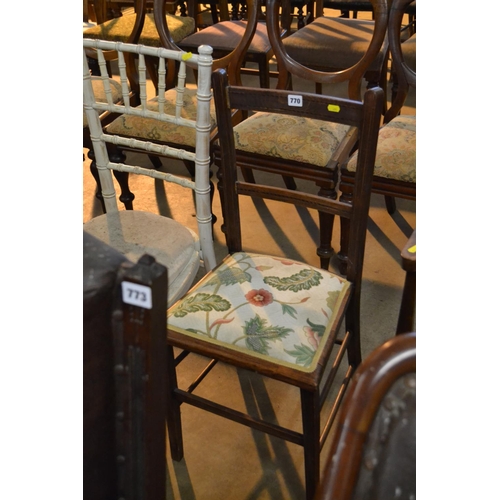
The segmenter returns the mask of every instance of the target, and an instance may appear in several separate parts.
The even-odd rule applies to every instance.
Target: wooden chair
[[[195,52],[200,45],[210,45],[214,50],[214,59],[222,58],[233,52],[245,33],[247,24],[247,15],[252,8],[249,2],[245,2],[246,6],[243,19],[227,19],[204,29],[183,39],[178,45],[182,50]],[[243,60],[242,74],[258,76],[261,88],[270,88],[270,76],[277,76],[276,72],[270,72],[270,61],[274,55],[267,31],[264,13],[261,9],[262,0],[253,0],[259,4],[259,21],[256,26],[255,32]],[[285,22],[281,27],[280,36],[286,36],[289,31],[289,22]],[[257,64],[257,68],[246,67],[247,62]],[[288,17],[283,21],[289,21]]]
[[[393,338],[374,350],[359,367],[345,397],[338,417],[339,425],[334,434],[322,482],[315,500],[351,500],[399,498],[416,499],[416,333],[408,333]]]
[[[390,12],[390,18],[388,30],[393,69],[397,77],[398,84],[395,97],[384,117],[384,126],[380,129],[375,172],[371,191],[384,195],[388,211],[391,215],[396,210],[394,197],[416,200],[416,115],[399,114],[405,102],[410,87],[416,88],[416,72],[411,69],[405,61],[403,57],[400,38],[402,18],[410,0],[393,0]],[[340,191],[342,192],[341,200],[349,203],[352,195],[352,185],[356,168],[356,152],[352,157],[341,169]],[[341,232],[341,249],[338,257],[345,262],[345,249],[349,243],[348,221],[342,221]]]
[[[281,115],[266,111],[257,113],[235,126],[236,160],[247,182],[255,182],[254,172],[262,171],[282,176],[285,184],[290,190],[296,189],[295,177],[314,183],[318,188],[318,194],[325,198],[335,199],[337,186],[339,164],[350,155],[356,141],[355,132],[351,127],[336,123],[329,123],[313,117],[302,116],[298,95],[297,113],[284,119]],[[384,42],[386,34],[387,12],[386,0],[377,0],[374,36],[367,51],[361,60],[350,68],[337,72],[324,72],[314,71],[299,64],[287,53],[284,41],[279,35],[279,0],[267,0],[268,32],[278,63],[279,71],[278,88],[283,89],[288,87],[290,74],[315,82],[326,83],[348,82],[350,99],[362,101],[361,81],[365,71],[378,55]],[[320,211],[320,240],[317,252],[320,259],[321,267],[328,269],[333,252],[331,243],[333,228],[333,215]],[[215,146],[215,163],[219,166],[221,154]],[[223,202],[222,204],[223,217],[225,217]]]
[[[112,498],[141,498],[145,500],[164,499],[166,494],[166,442],[165,419],[166,342],[165,338],[167,270],[150,256],[145,255],[134,265],[120,253],[84,231],[83,238],[83,500],[108,500]]]
[[[302,65],[316,70],[328,72],[337,72],[353,66],[361,59],[368,49],[375,27],[375,19],[380,9],[385,10],[386,7],[376,0],[369,0],[373,10],[373,20],[366,20],[337,17],[329,17],[324,15],[323,0],[317,0],[314,20],[285,39],[283,43],[286,51],[293,59]],[[379,86],[385,90],[387,81],[387,68],[388,44],[384,43],[377,54],[365,71],[364,76],[369,86]],[[317,93],[322,91],[321,81],[317,83]]]
[[[161,47],[162,46],[156,25],[153,13],[146,11],[146,0],[140,3],[136,0],[133,0],[134,12],[126,15],[104,21],[93,27],[84,31],[83,36],[87,38],[112,41],[143,44],[149,46]],[[185,37],[195,32],[196,28],[195,17],[195,4],[193,0],[189,0],[188,4],[189,8],[187,16],[182,16],[170,14],[166,14],[166,22],[169,28],[169,32],[173,43],[179,42]],[[135,39],[131,37],[135,30],[140,35]],[[164,1],[165,9],[167,9],[167,2]]]
[[[202,258],[206,271],[212,269],[215,265],[210,206],[209,170],[210,166],[209,147],[211,125],[209,112],[211,100],[210,80],[212,59],[209,46],[200,51],[200,56],[165,49],[112,42],[84,39],[83,64],[84,106],[89,126],[107,213],[96,217],[84,224],[85,230],[114,247],[132,259],[136,259],[146,251],[169,269],[168,304],[172,303],[187,291],[198,271]],[[126,210],[118,211],[111,170],[130,172],[178,184],[194,191],[199,235],[169,218],[146,212]],[[104,110],[126,116],[136,116],[151,117],[159,123],[176,123],[177,127],[184,126],[195,138],[195,148],[192,152],[116,135],[112,136],[103,132],[99,116]],[[113,50],[118,51],[120,75],[124,105],[115,105],[110,97],[106,103],[97,102],[93,93],[85,50],[85,46],[95,49],[103,60],[102,51]],[[195,162],[195,181],[150,169],[110,161],[107,148],[109,144],[121,147],[131,147],[144,152],[152,151],[162,155]],[[183,92],[187,64],[196,66],[198,73],[196,120],[182,117],[183,104]],[[154,109],[148,105],[145,57],[158,57],[160,93]],[[132,107],[129,100],[126,73],[128,64],[135,64],[135,55],[139,58],[140,107]],[[165,92],[165,76],[168,58],[177,61],[180,65],[176,99],[173,103],[167,100]],[[105,89],[109,89],[109,78],[103,65]]]
[[[396,331],[396,334],[406,333],[415,330],[416,310],[416,230],[414,230],[408,241],[403,249],[401,253],[402,267],[406,273],[401,304]]]
[[[182,124],[158,122],[153,115],[127,114],[118,117],[105,128],[107,134],[127,137],[131,139],[146,140],[156,144],[193,151],[195,146],[195,136],[192,130],[186,129]],[[230,75],[231,82],[235,84],[241,84],[240,71],[241,63],[256,30],[259,12],[259,1],[248,0],[248,17],[244,34],[231,52],[223,57],[213,60],[213,68],[227,68]],[[165,17],[165,2],[161,0],[155,0],[154,7],[154,17],[161,42],[165,47],[180,51],[178,47],[172,43],[167,23],[163,21]],[[197,112],[197,89],[192,87],[184,87],[183,95],[184,106],[182,112],[183,118],[194,119]],[[210,106],[210,158],[212,158],[212,146],[217,137],[215,108]],[[125,154],[129,151],[135,151],[133,140],[126,145],[122,144],[119,149],[112,152],[122,162],[126,161]],[[160,148],[147,153],[154,167],[158,169],[162,167]],[[195,167],[193,161],[186,157],[183,161],[191,177],[195,179]],[[131,65],[128,76],[132,82],[136,82],[138,78],[136,67]],[[168,89],[165,94],[166,99],[175,102],[176,89]],[[156,98],[147,105],[153,109],[156,105]],[[167,77],[173,74],[170,67]],[[139,0],[140,5],[145,0]],[[235,115],[235,120],[241,119]],[[214,189],[211,183],[212,194]],[[214,214],[213,221],[217,219]]]
[[[296,97],[293,92],[229,86],[226,72],[218,69],[213,75],[213,85],[222,151],[218,186],[226,207],[225,233],[229,256],[169,309],[167,321],[168,365],[168,430],[173,460],[181,460],[183,455],[180,405],[190,404],[304,447],[306,498],[312,499],[319,480],[320,451],[350,377],[360,362],[359,312],[361,279],[369,201],[369,190],[384,92],[380,89],[368,90],[363,102],[302,93],[303,107],[298,110],[288,104]],[[231,114],[232,109],[273,112],[287,115],[291,113],[359,127],[360,160],[358,165],[356,203],[349,205],[303,192],[237,181],[236,155]],[[246,215],[239,212],[238,195],[270,199],[321,210],[352,218],[352,237],[357,243],[351,247],[348,275],[346,280],[325,270],[285,258],[245,252],[242,247],[241,230]],[[300,390],[300,402],[292,403],[302,407],[303,432],[296,431],[208,400],[192,391],[217,361],[243,369],[249,370],[296,387]],[[197,381],[187,390],[177,387],[176,367],[186,352],[194,352],[213,360]],[[325,431],[320,433],[320,411],[336,377],[340,362],[347,352],[348,362],[347,373],[339,376],[339,396],[327,420]],[[179,348],[185,353],[174,359],[173,347]],[[339,332],[345,318],[346,334]]]

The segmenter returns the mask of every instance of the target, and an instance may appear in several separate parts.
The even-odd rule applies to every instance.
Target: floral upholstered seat
[[[416,116],[406,115],[399,115],[380,129],[375,164],[374,176],[381,177],[401,181],[416,183]],[[347,171],[354,172],[356,168],[357,154],[356,152],[347,163]]]
[[[110,20],[84,31],[83,36],[86,38],[98,39],[102,40],[128,42],[136,20],[136,14],[128,14],[114,19]],[[174,42],[178,42],[195,31],[195,20],[190,17],[177,16],[167,14],[166,17],[169,30]],[[161,44],[158,32],[155,25],[153,14],[150,13],[145,15],[144,25],[138,43],[150,46],[160,47]]]
[[[306,371],[314,370],[323,346],[323,334],[330,331],[336,319],[341,304],[351,286],[348,281],[329,272],[292,260],[243,252],[239,252],[228,257],[168,311],[168,328],[190,336],[200,337],[207,341],[262,358],[271,358],[276,362]]]
[[[235,143],[236,150],[311,164],[321,167],[326,166],[348,131],[348,126],[297,116],[268,113],[256,113],[234,127]]]

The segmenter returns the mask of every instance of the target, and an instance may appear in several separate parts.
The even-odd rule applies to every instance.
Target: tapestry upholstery
[[[195,147],[196,130],[183,125],[179,126],[173,123],[162,122],[155,119],[138,116],[126,115],[121,115],[108,126],[106,128],[107,133],[139,138],[157,142],[180,144],[188,146]],[[186,88],[183,95],[183,101],[184,105],[181,111],[181,117],[187,119],[196,120],[197,100],[196,93],[198,89]],[[165,113],[176,116],[176,89],[170,89],[165,93],[166,101],[164,109]],[[213,99],[210,102],[210,116],[212,128],[215,127],[216,121],[215,105]],[[148,101],[147,108],[151,110],[158,111],[158,100],[156,97]]]
[[[135,23],[136,13],[129,14],[110,20],[86,30],[82,33],[84,38],[99,39],[103,40],[127,42],[129,38]],[[195,32],[195,20],[190,17],[186,17],[167,14],[166,16],[168,29],[174,42],[177,43],[187,36]],[[161,46],[159,35],[154,20],[153,14],[151,13],[145,15],[144,26],[139,39],[138,44],[142,44],[157,47]]]
[[[96,102],[106,102],[106,98],[103,81],[100,77],[91,77],[91,81],[94,94]],[[120,85],[114,80],[109,80],[113,104],[119,102],[122,98],[122,94]],[[88,126],[87,118],[85,112],[83,112],[83,126],[84,128]]]
[[[312,371],[316,367],[318,358],[324,346],[325,332],[329,332],[337,316],[339,308],[351,285],[344,279],[321,269],[288,259],[243,252],[239,252],[225,258],[223,262],[191,289],[189,293],[168,310],[168,325],[170,329],[220,345],[265,359],[271,358],[275,362],[304,371]]]
[[[412,183],[416,183],[416,116],[404,115],[399,115],[380,129],[375,164],[374,176],[381,177]],[[356,172],[357,152],[350,159],[347,165],[347,170],[351,172]]]
[[[338,146],[345,136],[350,127],[338,124],[296,116],[258,112],[234,127],[235,145],[236,150],[307,163],[323,167],[327,165]]]

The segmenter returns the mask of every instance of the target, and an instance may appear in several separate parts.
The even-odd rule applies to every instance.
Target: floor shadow
[[[262,497],[262,493],[267,490],[269,497],[275,500],[288,500],[294,498],[303,498],[305,494],[304,486],[286,444],[283,440],[251,428],[252,435],[264,471],[261,479],[251,490],[245,500],[257,500]],[[252,374],[243,370],[238,370],[238,376],[246,408],[249,414],[257,418],[263,419],[274,424],[279,424],[267,389],[261,376]],[[276,482],[276,477],[278,470],[282,474],[287,490],[286,494],[278,487],[273,487]]]

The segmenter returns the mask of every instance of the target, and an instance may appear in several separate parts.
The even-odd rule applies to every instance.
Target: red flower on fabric
[[[313,348],[317,349],[319,345],[320,341],[320,339],[317,333],[311,328],[307,326],[303,329],[306,334],[307,338],[308,341]]]
[[[263,289],[255,290],[255,289],[248,292],[245,296],[249,303],[253,305],[258,307],[262,307],[271,304],[273,301],[273,295],[269,292]]]

